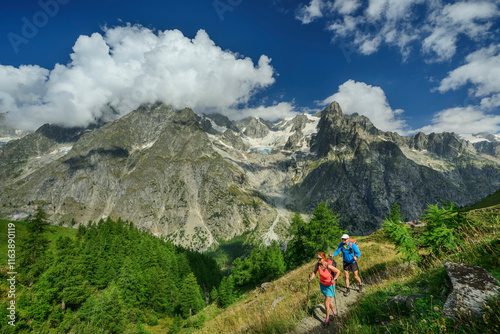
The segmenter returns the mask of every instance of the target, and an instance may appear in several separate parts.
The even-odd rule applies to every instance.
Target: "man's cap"
[[[341,238],[342,239],[349,239],[349,235],[347,234],[343,234]]]

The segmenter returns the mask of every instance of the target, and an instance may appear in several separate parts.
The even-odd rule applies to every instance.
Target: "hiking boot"
[[[348,296],[350,293],[350,288],[346,288],[346,291],[344,292],[344,296]]]
[[[359,293],[363,293],[365,291],[363,289],[363,285],[359,285]]]
[[[322,328],[324,329],[328,327],[329,325],[329,320],[327,323],[326,321],[322,323]]]

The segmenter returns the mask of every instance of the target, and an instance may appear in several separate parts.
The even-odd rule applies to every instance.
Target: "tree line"
[[[64,237],[57,239],[54,252],[49,251],[49,242],[46,235],[48,224],[44,213],[40,208],[27,224],[27,235],[20,240],[19,293],[17,298],[18,316],[15,329],[3,326],[1,332],[31,332],[118,333],[129,333],[146,332],[143,324],[156,325],[159,318],[172,317],[186,318],[198,312],[205,307],[210,291],[219,286],[222,276],[216,261],[201,254],[178,247],[147,232],[140,231],[133,223],[109,218],[86,226],[80,225],[75,239]],[[0,306],[0,317],[5,318],[6,300]]]

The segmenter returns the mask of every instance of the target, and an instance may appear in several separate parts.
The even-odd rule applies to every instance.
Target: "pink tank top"
[[[325,270],[322,270],[320,265],[318,265],[318,269],[320,276],[320,283],[326,286],[330,286],[333,285],[332,282],[332,274],[328,268],[325,268]],[[333,262],[330,260],[328,260],[328,265],[333,265]]]

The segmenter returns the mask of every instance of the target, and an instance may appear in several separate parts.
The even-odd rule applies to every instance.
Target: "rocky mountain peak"
[[[240,136],[237,136],[231,129],[227,129],[223,134],[221,138],[221,141],[228,145],[233,147],[238,150],[245,151],[249,149],[248,145],[244,143]]]
[[[86,130],[75,142],[65,143],[73,135],[54,126],[44,126],[34,133],[0,148],[0,203],[5,203],[0,210],[0,217],[15,217],[32,212],[32,203],[42,203],[55,223],[69,222],[74,218],[79,224],[109,216],[133,221],[141,227],[188,247],[202,249],[220,240],[251,231],[254,243],[286,240],[290,212],[310,213],[319,202],[324,202],[341,217],[343,226],[354,234],[363,235],[377,229],[393,203],[398,203],[407,219],[417,218],[429,204],[448,199],[462,206],[478,200],[500,187],[500,161],[487,161],[478,148],[450,133],[426,135],[422,133],[407,137],[376,129],[369,119],[360,115],[344,115],[338,103],[334,102],[316,115],[300,115],[273,123],[257,118],[232,121],[221,115],[196,115],[192,109],[177,111],[163,104],[146,105],[116,120],[91,131]],[[482,142],[490,145],[481,148],[481,152],[492,152],[500,156],[500,143]]]
[[[425,150],[433,153],[441,157],[448,158],[453,158],[459,155],[470,151],[472,147],[468,147],[468,143],[460,138],[454,133],[432,133],[427,135],[420,132],[411,137],[408,137],[408,144],[409,148],[421,151]]]
[[[343,116],[343,113],[341,108],[337,101],[333,101],[328,107],[322,111],[321,116],[322,117],[329,115],[332,117],[339,117]]]
[[[328,155],[332,151],[349,147],[354,149],[359,145],[359,141],[365,136],[365,130],[362,126],[346,117],[342,112],[341,108],[337,102],[334,102],[321,113],[321,117],[318,126],[318,132],[311,142],[311,151],[317,153],[320,158]]]
[[[359,115],[358,113],[355,113],[350,115],[346,115],[346,117],[362,126],[366,131],[373,135],[378,135],[381,131],[375,127],[375,126],[371,121],[370,119],[363,115]]]
[[[53,124],[45,124],[36,130],[36,133],[40,134],[59,143],[68,143],[77,141],[85,132],[91,131],[105,124],[101,122],[99,123],[92,124],[87,127],[65,127]]]
[[[249,137],[254,138],[262,138],[266,137],[269,133],[270,131],[269,127],[265,124],[259,119],[257,118],[251,118],[248,123],[245,127],[243,131],[243,134]]]
[[[292,125],[291,131],[293,132],[296,131],[302,131],[305,127],[309,120],[307,116],[303,114],[295,116],[291,121],[290,121]]]
[[[175,124],[180,124],[186,126],[194,126],[198,128],[198,129],[202,129],[201,125],[199,123],[193,110],[189,108],[186,108],[181,111],[173,116],[172,121]]]
[[[234,122],[229,119],[228,117],[218,113],[213,113],[215,114],[203,115],[203,116],[211,120],[212,120],[216,127],[219,127],[218,131],[222,133],[227,129],[229,129],[236,133],[240,130],[235,126]]]

